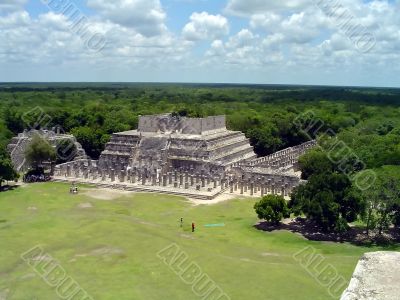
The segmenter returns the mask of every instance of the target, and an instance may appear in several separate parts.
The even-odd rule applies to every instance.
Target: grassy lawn
[[[300,236],[287,232],[264,233],[252,228],[257,219],[253,209],[254,200],[234,200],[211,206],[194,206],[182,198],[162,195],[142,194],[123,195],[111,201],[99,200],[86,195],[69,195],[69,185],[50,183],[25,186],[0,194],[0,299],[59,299],[54,288],[47,285],[21,258],[21,254],[38,245],[59,262],[70,276],[95,299],[119,299],[174,300],[201,299],[192,292],[192,287],[186,284],[165,264],[157,256],[158,252],[175,242],[188,256],[188,261],[197,263],[205,274],[215,281],[232,300],[251,299],[293,299],[300,300],[333,299],[328,292],[328,288],[321,285],[293,258],[293,254],[310,245],[325,258],[324,264],[331,265],[348,281],[361,255],[366,252],[378,250],[345,244],[323,243],[306,241]],[[193,220],[198,229],[193,235],[189,227]],[[203,225],[224,223],[226,227],[207,227]],[[179,220],[182,216],[185,221],[184,227],[180,228]]]

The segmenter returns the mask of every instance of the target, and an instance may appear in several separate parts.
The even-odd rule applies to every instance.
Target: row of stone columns
[[[296,163],[301,155],[305,154],[307,150],[315,146],[316,146],[316,141],[310,141],[295,147],[288,148],[277,152],[265,157],[260,158],[255,160],[250,163],[251,166],[266,166],[274,168],[280,168],[284,167],[288,165],[292,165]]]
[[[243,182],[229,182],[229,189],[230,193],[235,193],[240,192],[241,195],[246,194],[250,194],[250,196],[260,194],[262,198],[265,195],[270,194],[281,195],[285,197],[289,196],[294,187],[289,184],[279,185],[274,184],[270,185],[264,183],[256,182],[249,182],[245,181]]]
[[[147,169],[140,169],[136,168],[126,171],[127,170],[104,169],[100,168],[94,163],[90,161],[77,161],[58,166],[55,171],[56,176],[81,178],[95,181],[128,183],[146,186],[173,187],[177,189],[190,189],[200,191],[212,191],[218,189],[222,191],[227,190],[232,193],[238,193],[242,194],[249,193],[250,195],[259,194],[263,196],[266,194],[280,194],[284,196],[288,196],[294,187],[299,184],[299,179],[295,177],[288,177],[276,175],[272,175],[269,179],[267,175],[255,176],[250,176],[250,178],[238,177],[234,176],[220,177],[201,175],[193,175],[187,172],[182,173],[176,171],[161,174]]]

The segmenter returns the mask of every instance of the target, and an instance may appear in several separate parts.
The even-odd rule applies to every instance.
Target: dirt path
[[[81,189],[82,195],[84,195],[98,200],[111,201],[122,197],[131,195],[135,194],[134,192],[130,192],[119,190],[107,189],[101,188],[98,188],[94,189]]]

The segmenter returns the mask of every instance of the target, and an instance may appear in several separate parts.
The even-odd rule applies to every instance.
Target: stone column
[[[141,175],[141,179],[142,183],[140,184],[145,185],[146,185],[146,178],[145,174],[142,173]]]
[[[84,179],[86,179],[87,180],[89,176],[89,172],[87,167],[82,167],[83,170],[82,171]]]
[[[113,169],[111,169],[110,174],[111,182],[114,182],[115,180],[115,170]]]
[[[166,187],[168,182],[167,181],[167,174],[165,174],[161,177],[163,178],[162,182],[163,180],[163,186]]]
[[[95,168],[93,167],[91,171],[93,180],[97,180],[98,176],[98,172],[97,168]]]
[[[254,194],[254,183],[250,183],[250,195],[253,196]]]
[[[75,177],[77,178],[81,177],[79,176],[80,174],[79,173],[79,169],[77,165],[76,167],[74,166]]]
[[[173,181],[172,178],[172,174],[170,171],[168,174],[168,184],[171,185],[172,185]]]
[[[120,181],[121,183],[125,182],[126,174],[124,170],[121,170],[120,173]]]

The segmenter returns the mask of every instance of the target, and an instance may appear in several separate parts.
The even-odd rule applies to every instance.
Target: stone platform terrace
[[[400,300],[400,252],[375,252],[365,254],[358,264],[352,278],[349,286],[342,296],[341,300]]]
[[[291,193],[292,189],[298,185],[301,180],[297,177],[292,175],[275,172],[274,174],[257,174],[249,175],[230,173],[232,174],[222,174],[218,176],[206,173],[200,174],[192,174],[188,172],[180,172],[156,173],[148,170],[135,168],[127,170],[104,170],[98,166],[98,161],[86,160],[79,160],[57,166],[53,177],[53,181],[61,182],[89,184],[100,187],[111,188],[130,191],[163,193],[182,196],[195,199],[211,200],[223,193],[227,193],[253,197],[261,197],[267,194],[278,194],[286,197]]]
[[[204,200],[212,200],[225,192],[224,190],[213,190],[209,191],[205,190],[201,191],[191,190],[190,189],[186,190],[181,189],[172,187],[152,186],[148,186],[137,184],[106,181],[85,179],[68,178],[58,177],[54,177],[52,181],[54,182],[87,184],[99,188],[105,188],[126,191],[149,193],[164,194],[171,195],[180,196],[193,199]]]

